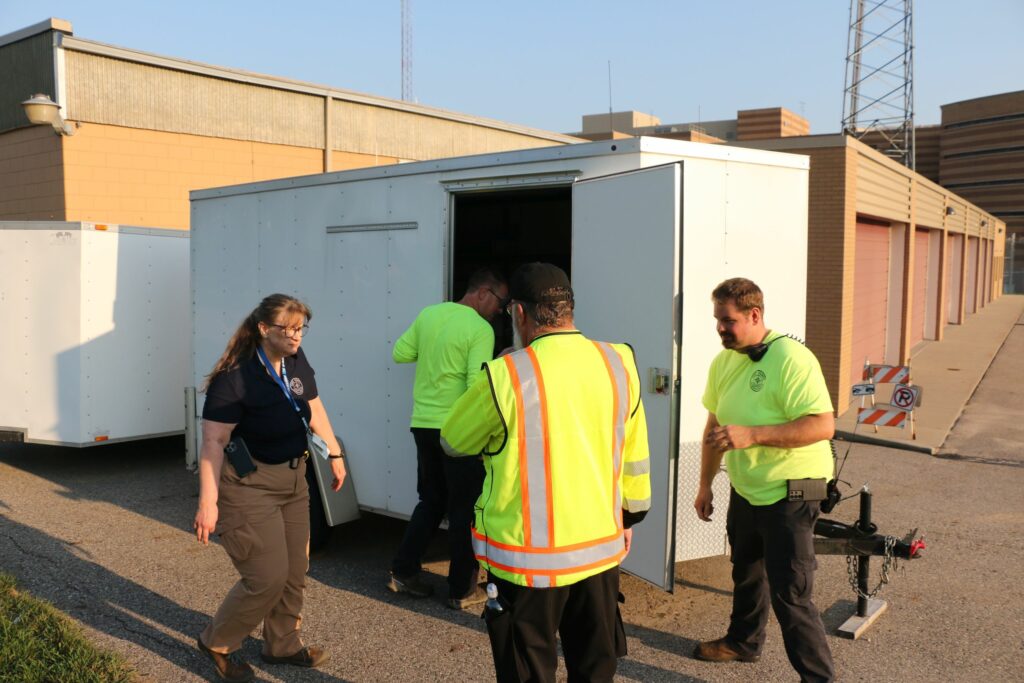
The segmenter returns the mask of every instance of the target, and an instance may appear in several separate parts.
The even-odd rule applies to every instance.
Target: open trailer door
[[[622,569],[667,590],[673,590],[675,547],[675,488],[678,447],[678,410],[679,334],[681,327],[680,284],[680,234],[682,163],[672,164],[580,181],[572,187],[572,283],[576,296],[575,323],[587,337],[610,342],[628,342],[635,350],[649,432],[651,467],[652,506],[643,523],[636,528],[631,551]]]

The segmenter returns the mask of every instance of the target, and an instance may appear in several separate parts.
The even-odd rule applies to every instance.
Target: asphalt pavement
[[[850,494],[866,482],[874,494],[874,513],[880,532],[900,536],[917,527],[928,546],[922,559],[901,562],[879,594],[889,608],[859,641],[839,638],[834,631],[856,608],[844,558],[820,556],[815,595],[827,627],[840,681],[1021,681],[1024,625],[1024,398],[1024,322],[1019,317],[1004,334],[976,386],[964,388],[959,415],[936,455],[862,443],[839,443],[840,458],[850,446],[842,476]],[[78,619],[98,644],[126,655],[147,681],[214,681],[213,670],[194,648],[194,639],[237,576],[220,546],[199,546],[190,530],[196,499],[196,478],[185,470],[182,439],[164,439],[81,450],[25,445],[0,444],[0,570],[13,574],[24,588]],[[477,612],[454,612],[435,598],[420,600],[390,594],[384,586],[386,570],[405,523],[376,515],[339,527],[328,549],[312,557],[303,627],[308,642],[326,647],[333,658],[322,670],[310,671],[262,664],[256,632],[241,651],[264,681],[493,681],[486,633]],[[724,556],[677,564],[675,593],[667,594],[629,576],[623,582],[630,654],[620,662],[618,681],[796,681],[785,657],[777,622],[770,620],[766,650],[757,664],[711,664],[692,660],[690,652],[697,641],[723,635],[730,608],[729,562]],[[444,543],[439,534],[426,566],[437,592],[444,594]],[[832,517],[852,523],[858,512],[855,498],[841,504]],[[872,562],[872,585],[878,580],[880,560]]]

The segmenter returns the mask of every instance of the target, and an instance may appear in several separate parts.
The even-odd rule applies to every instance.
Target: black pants
[[[417,449],[417,489],[419,501],[413,512],[392,566],[393,572],[400,576],[411,576],[420,573],[422,557],[441,521],[447,513],[450,562],[448,577],[449,595],[453,598],[463,598],[475,593],[477,582],[478,564],[472,549],[470,530],[474,516],[474,505],[480,494],[484,477],[483,464],[475,457],[448,457],[440,447],[440,429],[411,428]]]
[[[727,531],[732,550],[734,593],[728,638],[736,648],[745,654],[760,655],[765,639],[769,599],[780,625],[789,661],[804,681],[831,681],[834,677],[833,661],[819,613],[812,600],[814,573],[817,566],[813,546],[813,526],[820,512],[818,502],[790,502],[785,499],[769,506],[753,506],[732,489],[727,519]]]
[[[557,662],[556,631],[560,636],[570,683],[612,681],[616,670],[617,654],[625,655],[625,642],[618,610],[619,568],[615,567],[569,586],[550,588],[532,588],[520,586],[489,575],[489,580],[499,588],[499,600],[506,609],[499,617],[485,612],[498,683],[547,683],[555,681]]]

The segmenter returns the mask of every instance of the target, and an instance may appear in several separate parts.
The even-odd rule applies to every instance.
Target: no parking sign
[[[892,405],[903,410],[911,411],[919,403],[921,392],[920,387],[913,385],[899,385],[894,389],[891,401]]]

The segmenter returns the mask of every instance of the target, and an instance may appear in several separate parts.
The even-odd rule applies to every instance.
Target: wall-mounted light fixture
[[[21,103],[27,118],[34,125],[50,125],[59,135],[73,135],[76,128],[64,120],[60,113],[60,107],[47,94],[37,93],[27,100]]]
[[[982,218],[980,222],[981,227],[986,227],[988,224],[988,220],[984,218]]]
[[[945,210],[945,212],[947,216],[951,216],[956,214],[956,212],[955,208],[951,206],[947,206]]]

